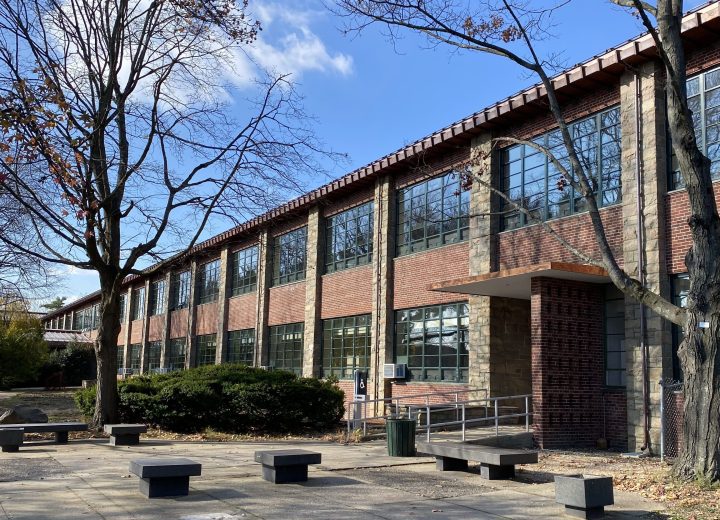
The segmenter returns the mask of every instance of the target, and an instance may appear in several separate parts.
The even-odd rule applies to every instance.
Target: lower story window
[[[607,285],[605,299],[605,386],[626,387],[626,367],[624,342],[625,336],[625,319],[624,306],[625,302],[623,293],[613,285]]]
[[[139,374],[141,367],[141,360],[142,344],[131,344],[130,347],[130,368],[133,374]]]
[[[161,350],[162,341],[152,341],[147,343],[147,372],[152,373],[160,368]]]
[[[688,274],[682,274],[673,277],[672,281],[673,303],[678,306],[685,308],[687,305],[687,299],[690,286]],[[684,338],[684,332],[681,326],[673,324],[672,329],[672,335],[673,343],[672,347],[673,359],[673,378],[679,381],[683,380],[683,376],[678,355],[678,350],[681,343]]]
[[[167,347],[166,358],[166,365],[169,370],[182,370],[185,368],[186,352],[186,338],[176,338],[170,340]]]
[[[197,366],[210,365],[215,363],[216,357],[216,334],[205,335],[197,336],[196,340],[197,350]]]
[[[270,327],[270,365],[275,369],[287,370],[293,372],[298,375],[302,375],[303,353],[303,341],[304,323],[296,323]]]
[[[227,356],[226,362],[230,363],[241,363],[249,366],[253,365],[255,337],[255,329],[243,329],[245,330],[228,331]]]
[[[355,369],[368,371],[371,346],[370,314],[358,316],[331,319],[323,321],[323,342],[322,346],[323,358],[323,377],[334,375],[340,379],[352,379]]]
[[[123,345],[118,345],[117,348],[117,369],[120,370],[125,368],[124,366],[124,362],[125,346]]]
[[[396,311],[395,362],[407,364],[410,379],[420,381],[466,382],[468,378],[468,334],[469,312],[467,303],[450,304]]]

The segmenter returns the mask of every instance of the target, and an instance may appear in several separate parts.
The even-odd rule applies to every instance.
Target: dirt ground
[[[634,493],[664,504],[667,508],[666,512],[657,518],[700,520],[714,520],[720,518],[720,485],[703,485],[696,482],[681,482],[672,477],[670,464],[655,458],[644,459],[626,458],[616,453],[593,451],[546,451],[541,452],[539,464],[526,467],[518,473],[518,479],[527,482],[551,482],[556,474],[591,474],[612,475],[615,489]],[[0,413],[10,406],[24,404],[37,407],[46,412],[50,421],[82,421],[83,419],[72,398],[73,390],[59,391],[40,391],[0,392]],[[186,435],[152,429],[147,433],[148,437],[172,440],[221,441],[263,440],[277,437],[261,437],[245,435],[235,435],[212,431]],[[345,442],[344,429],[338,431],[319,435],[314,438],[332,441]],[[76,432],[75,437],[104,437],[103,433],[91,432]],[[292,439],[298,436],[288,436],[281,438]]]

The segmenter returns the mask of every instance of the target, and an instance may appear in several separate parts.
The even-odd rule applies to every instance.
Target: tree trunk
[[[93,427],[100,428],[105,424],[117,422],[117,401],[118,397],[117,388],[117,341],[120,329],[119,302],[120,298],[119,287],[108,290],[101,289],[100,322],[95,343],[95,349],[97,364],[96,402],[93,420]]]

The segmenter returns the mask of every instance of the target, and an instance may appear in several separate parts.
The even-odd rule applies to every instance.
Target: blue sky
[[[308,190],[357,168],[537,82],[515,65],[498,57],[468,52],[455,52],[445,47],[429,49],[424,39],[406,32],[403,39],[393,46],[378,28],[370,28],[358,35],[343,35],[340,29],[344,22],[325,9],[319,0],[280,1],[251,0],[250,5],[264,26],[253,56],[265,66],[280,72],[291,72],[299,92],[304,96],[306,111],[316,118],[315,132],[328,149],[348,154],[350,160],[344,164],[328,164],[328,175],[305,180]],[[642,32],[641,22],[606,0],[574,0],[558,12],[555,18],[554,36],[538,45],[542,53],[560,53],[563,65],[571,66],[620,43]],[[96,272],[71,269],[62,274],[66,285],[57,291],[72,300],[99,288]],[[219,221],[208,231],[213,235],[228,227]],[[705,2],[686,1],[686,10]]]

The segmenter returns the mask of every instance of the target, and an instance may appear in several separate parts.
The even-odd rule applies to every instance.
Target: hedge
[[[297,433],[310,430],[322,430],[337,425],[344,412],[344,392],[332,382],[309,378],[299,378],[290,372],[280,371],[268,371],[235,364],[224,364],[201,367],[164,374],[138,376],[118,383],[118,408],[121,422],[151,424],[166,430],[178,432],[196,432],[207,428],[234,433]],[[95,387],[78,391],[75,396],[76,403],[84,415],[92,416],[95,404]]]

